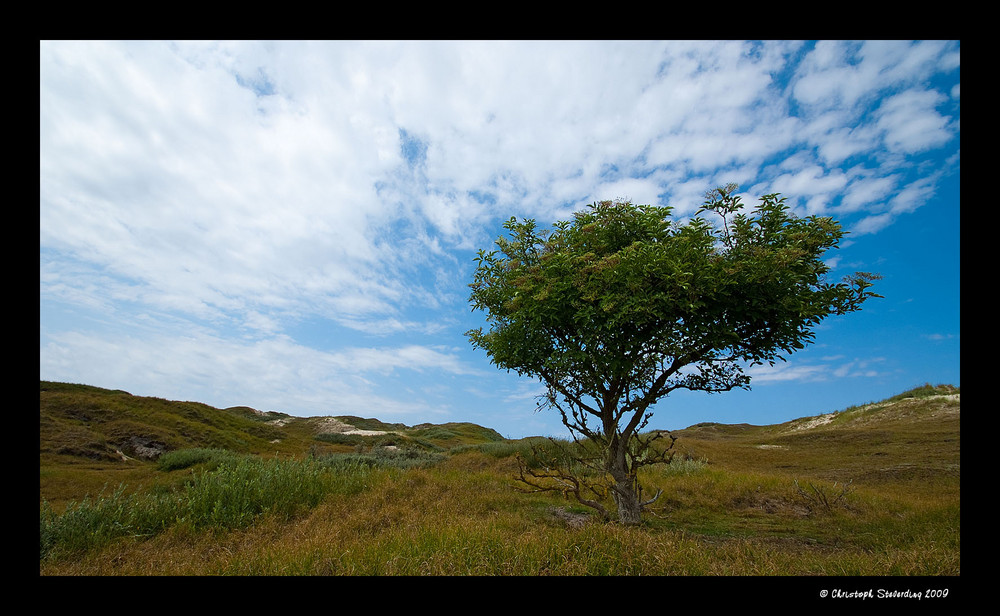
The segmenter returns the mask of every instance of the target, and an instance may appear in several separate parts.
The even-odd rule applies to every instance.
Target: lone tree
[[[558,410],[569,431],[598,446],[620,523],[638,524],[645,506],[636,470],[651,458],[643,453],[650,440],[640,438],[655,402],[677,389],[718,392],[750,387],[746,367],[780,360],[814,340],[813,328],[827,317],[856,311],[873,293],[867,290],[879,276],[860,271],[835,284],[824,281],[829,268],[820,258],[837,245],[845,233],[837,222],[825,217],[797,218],[777,194],[765,195],[748,215],[732,184],[710,191],[696,217],[684,223],[670,220],[672,208],[604,200],[541,232],[532,219],[505,222],[510,237],[496,239],[497,251],[479,251],[470,301],[475,309],[486,311],[489,328],[466,332],[474,347],[483,348],[498,367],[540,379],[547,387],[545,402]],[[715,226],[700,216],[706,211],[722,217]],[[606,511],[574,490],[581,502]]]

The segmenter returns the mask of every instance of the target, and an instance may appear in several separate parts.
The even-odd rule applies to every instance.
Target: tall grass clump
[[[190,448],[166,452],[157,459],[157,469],[166,472],[188,468],[200,464],[205,464],[208,469],[214,469],[226,461],[235,461],[241,455],[228,450],[211,448]]]
[[[94,499],[86,498],[79,503],[71,502],[62,514],[56,514],[47,502],[43,501],[40,511],[40,556],[43,560],[52,553],[67,554],[81,553],[124,536],[147,537],[161,532],[176,521],[183,503],[171,495],[161,494],[151,494],[139,495],[127,493],[123,484],[107,496],[101,495]]]
[[[383,447],[375,447],[366,452],[327,454],[316,459],[323,466],[340,471],[347,471],[355,469],[385,468],[402,469],[427,468],[435,465],[448,458],[446,454],[412,448],[394,449]]]
[[[289,519],[302,510],[316,506],[333,488],[334,474],[309,461],[287,460],[264,460],[248,456],[232,462],[223,463],[214,471],[203,471],[195,476],[195,480],[186,486],[184,498],[186,503],[184,520],[197,528],[228,529],[246,527],[262,514],[276,514]]]
[[[171,492],[127,493],[123,485],[109,495],[71,503],[62,514],[55,513],[46,501],[40,507],[40,558],[84,552],[123,537],[149,537],[175,525],[183,525],[194,530],[228,530],[249,526],[261,515],[273,515],[287,520],[317,505],[329,494],[351,495],[359,493],[371,483],[371,467],[362,464],[346,465],[335,468],[310,460],[267,460],[248,455],[223,457],[216,468],[192,469],[191,478],[179,489]],[[189,459],[207,460],[194,454]]]
[[[681,458],[679,457],[674,459],[668,464],[659,465],[654,468],[658,468],[662,474],[669,476],[686,476],[700,473],[706,470],[708,466],[704,460],[698,460],[691,458]]]

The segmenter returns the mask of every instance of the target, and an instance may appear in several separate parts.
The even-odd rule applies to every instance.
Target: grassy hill
[[[542,439],[506,440],[489,428],[466,423],[408,426],[352,416],[301,418],[243,407],[217,409],[200,403],[168,401],[83,385],[42,382],[40,402],[41,574],[46,575],[250,574],[475,575],[960,575],[960,393],[955,387],[926,385],[879,402],[775,425],[702,423],[674,433],[678,454],[671,465],[644,468],[643,483],[664,493],[641,527],[625,528],[600,522],[584,508],[553,493],[517,493],[515,454],[528,459]]]
[[[321,456],[341,453],[404,448],[411,452],[445,452],[449,447],[504,440],[496,431],[469,423],[424,424],[413,427],[355,416],[297,417],[277,412],[263,412],[244,406],[219,409],[200,403],[136,396],[121,390],[110,390],[87,385],[40,381],[40,437],[41,497],[57,508],[99,492],[104,485],[155,479],[150,473],[151,463],[166,453],[194,449],[213,449],[260,456],[287,457]]]
[[[503,440],[495,431],[468,423],[425,424],[411,428],[402,424],[387,424],[373,418],[342,416],[300,418],[277,412],[263,412],[243,406],[220,409],[196,402],[180,402],[151,397],[134,396],[121,390],[110,390],[84,385],[41,381],[40,399],[40,437],[42,458],[54,461],[80,458],[95,461],[117,461],[126,458],[155,459],[164,452],[193,447],[217,448],[253,454],[275,453],[292,455],[342,450],[336,438],[323,438],[335,435],[360,437],[339,439],[354,445],[377,436],[432,449],[462,444]]]
[[[793,420],[782,424],[762,426],[703,423],[675,432],[680,448],[692,456],[710,459],[718,464],[740,469],[820,478],[832,481],[862,483],[867,485],[896,484],[920,491],[957,489],[960,470],[960,393],[955,387],[925,385],[880,402],[849,408],[839,412]]]

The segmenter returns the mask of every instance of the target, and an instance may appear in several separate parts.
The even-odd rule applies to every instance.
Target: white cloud
[[[792,173],[787,173],[777,176],[770,183],[772,188],[767,192],[778,192],[790,199],[790,204],[803,202],[806,215],[823,214],[834,198],[839,195],[848,182],[846,174],[840,169],[827,170],[818,165],[814,164],[797,169]]]
[[[860,105],[870,102],[884,89],[905,86],[924,81],[936,70],[950,70],[957,67],[956,52],[951,52],[952,43],[945,41],[923,41],[915,42],[886,40],[861,42],[841,41],[819,41],[797,68],[792,90],[794,99],[811,107],[813,111],[841,108],[857,112]]]
[[[127,335],[99,335],[69,332],[44,337],[41,370],[48,379],[111,385],[139,394],[193,399],[223,407],[251,403],[281,410],[310,414],[323,413],[336,414],[379,413],[385,416],[408,412],[429,412],[428,405],[418,400],[400,398],[372,381],[400,371],[430,372],[446,375],[471,375],[477,372],[460,360],[453,349],[412,345],[395,348],[346,348],[328,352],[307,347],[282,336],[253,341],[227,340],[204,333],[194,336],[156,334],[143,336]]]
[[[408,276],[392,266],[396,245],[379,243],[379,230],[392,220],[407,219],[425,258],[440,251],[442,240],[464,249],[478,245],[483,225],[515,212],[551,221],[568,206],[617,195],[654,203],[662,194],[682,211],[695,209],[708,185],[754,177],[764,161],[810,134],[826,163],[859,153],[875,126],[845,129],[843,115],[811,118],[809,126],[787,115],[773,76],[800,43],[684,42],[378,42],[367,43],[247,42],[46,43],[42,47],[42,241],[122,273],[138,285],[173,291],[145,296],[151,299],[188,296],[191,309],[251,309],[235,298],[254,297],[256,305],[304,310],[313,305],[345,312],[345,323],[363,312],[390,313],[404,301],[412,301]],[[820,42],[803,63],[795,88],[812,101],[816,78],[848,101],[901,80],[908,56],[894,47]],[[809,211],[822,211],[848,182],[841,171],[808,163],[771,180],[779,191],[805,199]],[[879,128],[904,152],[940,142],[907,130],[903,118],[920,117],[928,127],[930,95],[914,92],[890,102],[879,118]],[[415,135],[426,149],[420,169],[409,169],[400,153],[400,130]],[[859,65],[847,63],[853,53],[864,57]],[[683,187],[693,182],[700,186],[694,195]],[[917,46],[928,59],[933,47]]]
[[[861,377],[868,378],[881,376],[881,374],[873,365],[877,365],[884,362],[885,358],[874,358],[865,360],[859,359],[855,359],[834,368],[831,373],[835,378],[844,378]]]
[[[852,226],[851,233],[858,235],[875,233],[890,225],[899,215],[911,213],[925,204],[933,197],[936,191],[937,178],[948,169],[942,169],[927,177],[922,177],[895,191],[892,196],[878,202],[876,210],[881,209],[889,209],[880,213],[868,215],[861,219]],[[883,200],[888,202],[883,204]]]
[[[840,206],[840,211],[853,212],[862,209],[874,209],[880,206],[894,190],[900,178],[896,175],[882,177],[861,177],[853,179],[846,188]]]
[[[937,112],[936,106],[945,100],[945,96],[935,91],[923,90],[908,90],[886,100],[878,110],[877,127],[885,133],[884,139],[891,151],[912,154],[942,145],[952,138],[948,119]]]
[[[762,385],[786,382],[818,382],[844,378],[867,377],[875,377],[881,375],[873,366],[885,361],[883,357],[868,360],[856,359],[845,362],[840,361],[844,357],[838,356],[823,357],[820,363],[807,363],[800,361],[777,362],[773,365],[761,365],[749,367],[745,372],[752,378],[752,384]]]
[[[935,175],[928,177],[923,177],[909,184],[897,193],[890,201],[890,207],[893,213],[906,213],[911,212],[922,206],[928,200],[932,197],[935,191]]]
[[[944,334],[937,333],[933,334],[930,334],[922,336],[929,340],[935,341],[939,341],[950,340],[956,338],[957,336],[953,334]]]
[[[758,385],[784,381],[806,382],[826,379],[827,374],[827,367],[820,365],[806,365],[786,363],[782,362],[774,365],[760,365],[751,367],[746,370],[746,374],[752,378],[752,384]]]
[[[891,224],[894,218],[892,214],[886,213],[867,216],[853,225],[851,229],[851,233],[856,236],[875,233],[885,228]]]
[[[388,312],[406,293],[403,282],[384,269],[385,249],[373,242],[373,228],[392,212],[375,197],[374,180],[395,160],[389,155],[385,127],[352,121],[354,109],[334,110],[295,90],[266,97],[294,101],[274,107],[261,119],[255,98],[224,66],[227,57],[198,52],[200,68],[175,56],[168,45],[146,43],[122,46],[108,44],[43,46],[44,55],[57,56],[42,67],[43,87],[72,91],[72,97],[46,96],[42,102],[41,235],[43,246],[53,246],[131,279],[143,299],[163,307],[205,314],[205,310],[248,310],[252,304],[281,309],[307,310],[311,306],[345,312]],[[330,97],[335,109],[343,96]]]
[[[369,387],[369,374],[396,373],[407,361],[450,376],[467,374],[451,350],[468,310],[466,285],[474,249],[489,247],[509,216],[533,217],[545,226],[593,200],[618,197],[673,206],[678,217],[694,214],[707,190],[734,180],[750,206],[768,192],[782,192],[798,210],[843,214],[856,234],[872,233],[926,204],[943,176],[916,166],[958,135],[958,83],[938,92],[929,79],[958,67],[957,42],[820,42],[814,46],[792,41],[279,41],[43,41],[40,46],[40,294],[44,306],[59,306],[58,321],[43,320],[42,368],[73,379],[122,376],[144,384],[194,382],[207,391],[251,387],[265,400],[294,395],[306,407],[333,396],[354,399],[351,386]],[[354,337],[342,348],[314,349],[298,327],[309,320]],[[352,378],[310,391],[305,377],[323,379],[325,372],[342,370]],[[809,367],[761,374],[764,380],[809,376]],[[91,319],[82,325],[69,322],[74,310]],[[169,343],[187,329],[194,340]],[[207,357],[226,358],[210,369]]]
[[[626,199],[636,204],[662,205],[658,196],[661,191],[659,183],[653,178],[625,178],[600,184],[586,201],[593,202],[608,199]]]

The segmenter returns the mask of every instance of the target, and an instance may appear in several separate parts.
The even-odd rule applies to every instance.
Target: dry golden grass
[[[600,522],[583,508],[556,495],[515,493],[516,462],[497,448],[466,447],[429,468],[377,468],[364,475],[360,488],[328,494],[317,506],[300,510],[292,517],[264,514],[243,528],[193,530],[190,524],[175,524],[150,537],[122,537],[68,557],[42,558],[40,575],[394,575],[533,576],[554,575],[803,576],[960,576],[960,521],[957,414],[922,408],[909,400],[904,408],[909,416],[871,426],[872,410],[857,413],[869,423],[852,426],[846,417],[808,435],[774,428],[728,430],[704,428],[682,431],[679,442],[692,457],[665,468],[650,468],[642,477],[649,488],[665,492],[641,527],[627,527]],[[137,491],[174,489],[185,480],[185,470],[162,473],[149,464],[103,466],[96,463],[47,466],[42,478],[42,496],[70,496],[76,488],[95,495],[103,485],[123,481]],[[807,496],[818,493],[828,496],[829,507]],[[901,472],[920,459],[922,473]],[[843,499],[833,498],[851,481]]]

